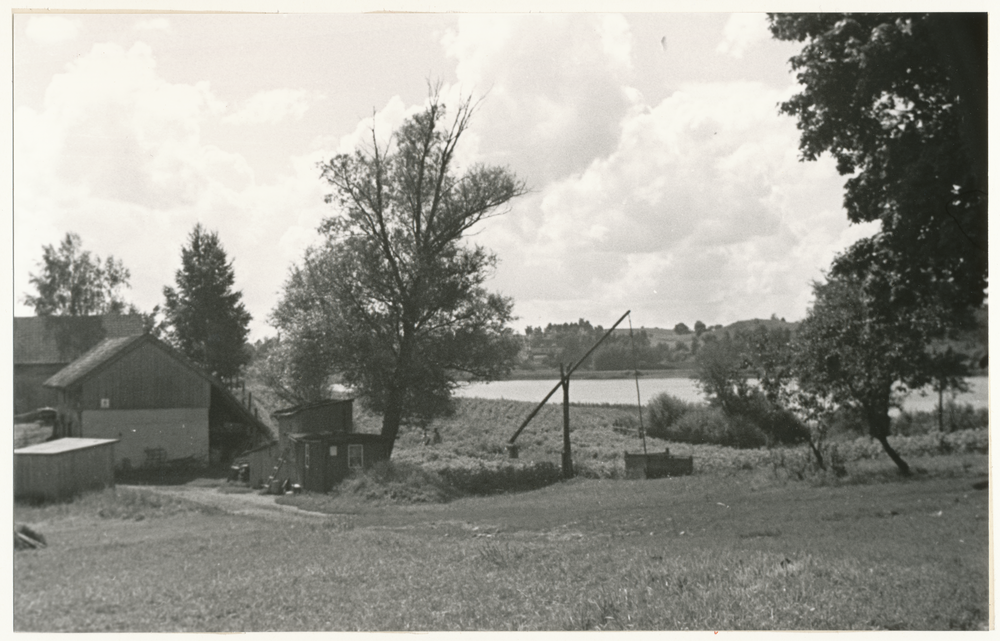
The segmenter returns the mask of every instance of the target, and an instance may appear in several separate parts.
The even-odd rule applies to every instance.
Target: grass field
[[[562,447],[560,407],[545,408],[517,441],[523,448],[515,469],[503,445],[532,407],[527,403],[462,399],[454,416],[431,423],[443,440],[426,446],[418,428],[403,431],[393,456],[396,477],[350,479],[337,494],[281,497],[279,501],[326,514],[268,516],[219,507],[247,492],[220,479],[177,480],[215,496],[210,508],[149,489],[123,488],[85,495],[72,502],[37,506],[16,504],[14,518],[47,536],[48,548],[14,554],[14,630],[19,631],[83,631],[476,630],[985,629],[989,624],[989,492],[973,488],[988,476],[988,432],[981,430],[891,438],[916,473],[905,480],[871,439],[842,438],[834,443],[847,472],[839,475],[811,469],[805,449],[751,450],[679,445],[649,438],[648,449],[695,456],[694,476],[647,481],[622,480],[621,452],[642,450],[635,407],[573,406],[573,452],[579,478],[529,491],[491,495],[469,479],[504,484],[557,468]],[[378,417],[356,411],[357,425],[377,432]],[[467,481],[465,490],[441,483],[455,478]]]
[[[15,506],[15,520],[33,525],[48,538],[49,548],[14,555],[14,630],[22,631],[497,630],[651,629],[981,629],[988,625],[988,492],[971,488],[986,469],[986,456],[969,454],[954,474],[835,487],[777,480],[759,470],[648,481],[575,480],[530,492],[423,505],[357,505],[353,513],[279,521],[236,515],[161,498],[148,491],[110,490],[58,506]]]

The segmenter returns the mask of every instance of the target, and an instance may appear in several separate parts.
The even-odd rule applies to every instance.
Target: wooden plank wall
[[[111,410],[134,409],[182,408],[208,408],[210,404],[210,383],[187,367],[151,344],[147,343],[116,361],[82,384],[81,410],[101,409],[101,398],[109,399]]]
[[[80,492],[114,486],[114,443],[54,454],[14,454],[15,469],[14,490],[15,498],[38,499],[52,500],[73,495]]]

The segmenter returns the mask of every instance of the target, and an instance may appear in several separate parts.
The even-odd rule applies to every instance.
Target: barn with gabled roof
[[[58,416],[54,436],[117,439],[115,450],[116,466],[120,468],[152,466],[183,459],[202,464],[226,461],[242,451],[275,438],[269,427],[224,385],[170,346],[150,334],[104,340],[47,380],[45,386],[59,391]]]

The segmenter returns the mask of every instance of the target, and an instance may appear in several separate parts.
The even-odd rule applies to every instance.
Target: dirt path
[[[227,513],[282,520],[292,517],[319,519],[337,518],[333,515],[303,510],[293,506],[277,504],[275,495],[261,495],[257,491],[242,493],[221,493],[218,487],[194,486],[187,485],[175,486],[154,486],[118,485],[118,487],[141,491],[146,491],[190,501],[219,509]]]

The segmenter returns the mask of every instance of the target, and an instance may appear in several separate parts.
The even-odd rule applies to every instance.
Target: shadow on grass
[[[153,486],[168,485],[199,485],[212,486],[221,484],[227,479],[230,471],[229,466],[220,464],[209,466],[204,466],[185,461],[156,467],[146,467],[115,471],[115,483],[129,485],[149,485]]]

